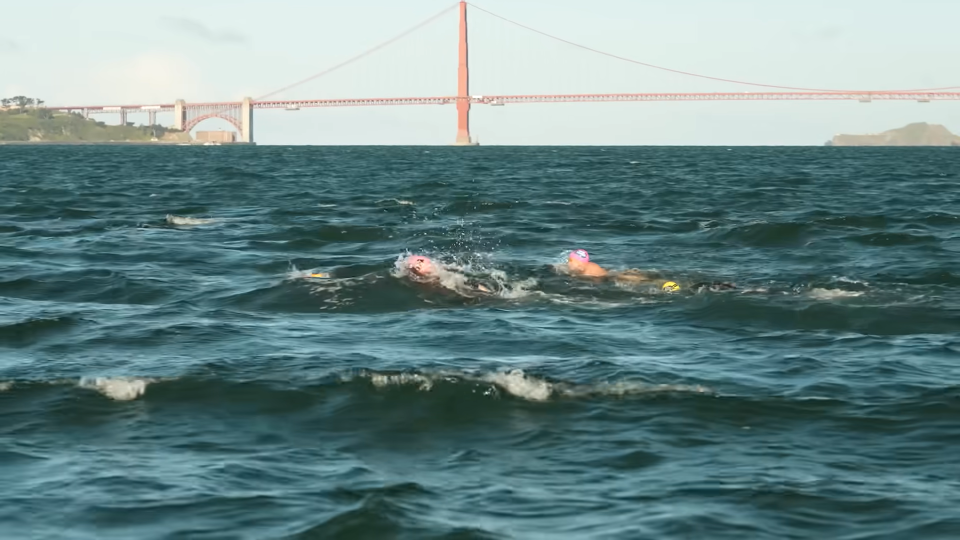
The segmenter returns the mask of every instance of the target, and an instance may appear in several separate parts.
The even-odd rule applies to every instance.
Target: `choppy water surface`
[[[111,539],[165,538],[960,538],[960,149],[720,148],[310,148],[0,147],[0,530],[5,538]],[[682,291],[665,294],[654,287],[579,280],[556,271],[568,250],[579,247],[609,269],[639,268],[679,282]],[[443,262],[451,277],[490,284],[496,295],[466,295],[454,285],[428,286],[411,281],[395,264],[407,253],[426,253]],[[687,286],[700,281],[734,281],[736,290],[694,292]],[[328,279],[304,278],[309,272],[329,272]]]

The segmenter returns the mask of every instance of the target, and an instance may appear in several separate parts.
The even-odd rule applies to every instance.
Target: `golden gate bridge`
[[[183,100],[162,104],[48,106],[50,110],[81,114],[85,117],[100,114],[119,114],[121,124],[126,124],[128,114],[147,113],[150,125],[156,125],[156,114],[172,112],[174,117],[173,128],[189,132],[203,121],[215,118],[225,120],[238,130],[240,142],[254,143],[253,111],[259,109],[276,109],[295,110],[303,108],[430,105],[455,105],[457,112],[456,145],[475,145],[470,132],[470,112],[473,105],[497,106],[539,103],[572,103],[696,101],[802,101],[813,100],[870,102],[875,101],[915,101],[920,103],[960,100],[959,87],[894,90],[843,90],[790,87],[714,77],[650,64],[591,48],[541,31],[486,10],[465,0],[461,0],[397,36],[326,70],[257,98],[247,98],[234,102],[187,103]],[[752,92],[706,92],[684,93],[680,92],[581,94],[477,95],[470,94],[470,80],[468,16],[469,9],[477,9],[515,26],[593,53],[646,67],[692,77],[765,89]],[[448,96],[316,99],[277,100],[274,96],[340,69],[400,40],[458,7],[459,11],[459,53],[457,95]]]

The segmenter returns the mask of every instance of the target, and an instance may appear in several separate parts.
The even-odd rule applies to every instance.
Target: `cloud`
[[[19,50],[19,47],[17,43],[11,40],[0,38],[0,54],[7,53],[15,52]]]
[[[244,43],[248,39],[243,35],[229,30],[221,31],[213,30],[202,23],[191,19],[170,17],[165,17],[164,20],[166,25],[183,34],[209,42],[216,43]]]
[[[83,85],[78,85],[72,93],[83,95],[86,101],[97,103],[106,102],[131,103],[170,103],[179,98],[201,100],[209,94],[199,67],[186,58],[176,55],[163,52],[151,52],[111,63],[98,66],[88,71]]]

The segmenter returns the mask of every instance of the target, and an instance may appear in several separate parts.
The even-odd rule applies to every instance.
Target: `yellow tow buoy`
[[[666,292],[674,292],[680,290],[680,286],[676,283],[672,281],[668,281],[662,285],[662,290]]]

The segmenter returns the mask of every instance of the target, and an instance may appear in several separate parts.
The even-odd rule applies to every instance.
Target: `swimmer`
[[[623,282],[640,283],[656,283],[659,288],[665,292],[675,292],[681,290],[681,286],[677,282],[670,280],[655,279],[637,270],[615,271],[609,271],[590,261],[588,252],[583,249],[576,249],[569,254],[567,268],[572,275],[599,278],[608,278]],[[716,291],[736,289],[735,284],[724,282],[701,282],[689,287],[695,292],[701,292],[705,290]]]
[[[594,262],[591,262],[588,252],[583,249],[576,249],[568,255],[567,267],[569,272],[574,275],[587,277],[610,278],[623,281],[637,282],[652,281],[652,280],[640,272],[635,270],[631,270],[620,272],[606,270]]]
[[[404,260],[403,265],[418,281],[426,282],[433,281],[439,281],[441,277],[441,273],[442,269],[428,257],[420,255],[411,255]],[[491,293],[491,290],[482,284],[464,284],[469,287],[473,287],[476,291],[487,293]]]
[[[588,252],[583,249],[578,249],[571,252],[568,256],[568,269],[571,274],[592,277],[606,277],[609,273],[604,269],[595,263],[590,261]]]

